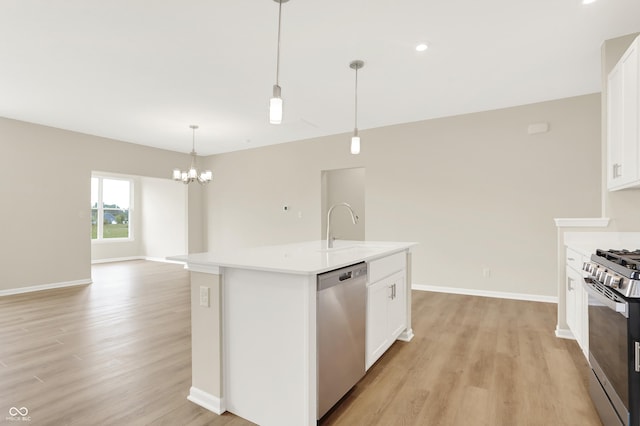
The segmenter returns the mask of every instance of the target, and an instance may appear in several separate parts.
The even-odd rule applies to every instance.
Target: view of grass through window
[[[91,182],[91,196],[92,222],[91,239],[98,239],[121,238],[129,238],[130,234],[129,229],[130,225],[129,218],[131,187],[131,181],[124,179],[115,179],[99,177],[92,177]]]

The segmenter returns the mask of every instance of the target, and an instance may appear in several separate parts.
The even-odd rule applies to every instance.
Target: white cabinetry
[[[609,190],[615,190],[640,186],[640,37],[637,37],[608,75],[607,92],[607,151],[608,155],[607,168],[607,186]]]
[[[588,358],[588,296],[582,284],[582,265],[585,259],[582,254],[568,247],[566,251],[566,280],[565,284],[566,304],[566,319],[568,325],[585,356]]]
[[[407,327],[407,304],[406,293],[407,289],[406,268],[406,253],[402,252],[377,260],[370,262],[368,276],[367,299],[366,351],[365,362],[367,370],[385,352]]]

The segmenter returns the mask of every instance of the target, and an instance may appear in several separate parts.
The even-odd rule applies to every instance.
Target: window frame
[[[134,205],[134,180],[131,178],[116,176],[106,174],[92,173],[91,180],[95,178],[98,182],[96,206],[96,238],[90,237],[92,243],[102,243],[123,242],[134,241],[134,223],[133,219]],[[104,208],[103,191],[103,180],[112,180],[125,181],[129,183],[129,193],[128,224],[128,237],[104,238],[104,212],[113,208]],[[93,220],[93,204],[91,204],[90,211],[91,220]],[[91,193],[93,192],[93,188],[91,188]]]

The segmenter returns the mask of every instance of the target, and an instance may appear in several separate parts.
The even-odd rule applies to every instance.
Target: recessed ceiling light
[[[424,43],[420,43],[422,44],[419,44],[415,47],[416,51],[421,52],[426,51],[428,49],[428,45]]]
[[[582,4],[585,5],[594,3],[597,0],[582,0]]]

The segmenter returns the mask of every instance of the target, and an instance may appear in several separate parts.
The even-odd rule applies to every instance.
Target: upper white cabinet
[[[616,190],[640,186],[640,37],[637,37],[623,55],[620,60],[608,75],[607,100],[608,119],[607,124],[607,145],[608,151],[607,174],[607,186],[609,190]]]

